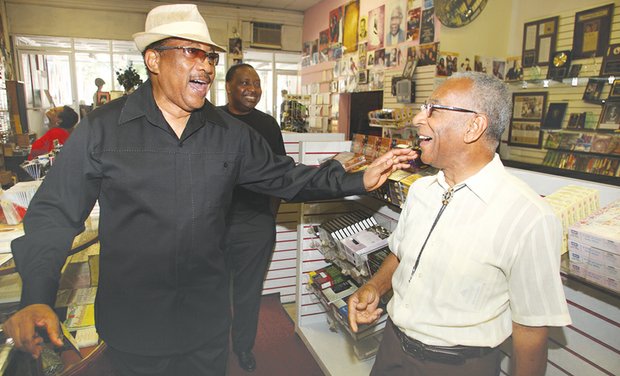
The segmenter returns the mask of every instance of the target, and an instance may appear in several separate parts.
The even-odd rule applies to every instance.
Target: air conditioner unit
[[[282,25],[280,24],[252,22],[251,46],[252,47],[263,48],[278,49],[282,49]]]

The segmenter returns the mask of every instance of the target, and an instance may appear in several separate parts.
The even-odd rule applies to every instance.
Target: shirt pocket
[[[238,175],[236,157],[232,155],[207,155],[203,160],[200,180],[202,180],[206,193],[206,205],[211,208],[216,207],[228,207],[232,197],[232,193],[235,186]]]

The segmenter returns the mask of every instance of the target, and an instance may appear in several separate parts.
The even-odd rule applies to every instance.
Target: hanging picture
[[[408,10],[407,19],[407,40],[415,42],[419,42],[420,32],[421,10],[420,6],[416,8]]]
[[[550,103],[549,107],[546,114],[545,119],[541,128],[545,130],[558,130],[562,128],[561,126],[567,109],[568,103]]]
[[[607,5],[579,12],[575,14],[575,21],[573,35],[573,58],[576,59],[592,57],[603,56],[607,50],[609,44],[612,18],[614,10],[614,3]]]
[[[329,40],[331,45],[342,43],[342,22],[343,10],[342,6],[332,10],[329,14]]]
[[[620,75],[620,43],[619,43],[609,45],[609,46],[605,55],[602,62],[601,67],[600,75],[603,76]]]
[[[601,113],[599,122],[598,129],[605,130],[620,130],[620,101],[616,100],[609,100],[605,102],[603,109]]]
[[[419,56],[418,66],[435,65],[437,61],[438,43],[432,43],[428,44],[419,46],[419,51],[420,55]]]
[[[242,40],[241,38],[229,38],[229,54],[232,59],[240,59],[243,57]]]
[[[323,62],[328,61],[329,43],[329,29],[325,29],[325,30],[319,32],[319,62]]]
[[[373,51],[377,49],[383,48],[384,44],[384,19],[385,5],[381,5],[381,6],[374,9],[369,12],[368,20],[369,24],[368,37],[368,51]]]
[[[421,23],[420,40],[420,44],[430,43],[434,42],[435,36],[435,29],[434,20],[435,16],[434,12],[434,8],[430,8],[422,11]]]
[[[387,22],[385,41],[385,46],[392,46],[404,42],[406,37],[406,21],[405,17],[406,3],[402,0],[392,0],[387,3],[386,15],[387,17],[386,24]]]
[[[529,92],[527,93],[513,93],[513,114],[509,129],[508,144],[512,146],[517,146],[535,148],[540,148],[542,143],[541,123],[544,117],[544,112],[546,104],[547,92]]]
[[[367,28],[368,22],[368,17],[366,16],[361,16],[359,20],[358,35],[359,41],[364,41],[367,39],[368,33],[368,26]]]
[[[606,80],[594,78],[590,78],[587,84],[582,98],[585,102],[601,104],[601,95],[604,87],[606,83]]]
[[[353,52],[357,50],[358,40],[358,32],[359,10],[359,1],[353,1],[344,6],[343,36],[343,46],[347,54]]]
[[[558,16],[526,23],[525,22],[523,36],[522,59],[522,66],[525,68],[536,66],[544,66],[548,65],[552,54],[555,52],[557,37],[557,32],[559,20]]]

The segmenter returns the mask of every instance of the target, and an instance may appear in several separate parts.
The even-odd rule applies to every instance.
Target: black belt
[[[464,364],[467,359],[482,357],[496,350],[496,348],[486,347],[464,346],[438,346],[428,345],[409,337],[401,331],[397,326],[392,323],[395,332],[400,340],[402,349],[408,354],[420,360],[426,360],[454,365]]]

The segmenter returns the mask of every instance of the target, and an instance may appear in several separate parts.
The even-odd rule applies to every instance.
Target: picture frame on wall
[[[525,93],[513,93],[513,114],[509,128],[508,145],[535,148],[540,148],[542,144],[542,134],[541,130],[543,118],[544,118],[547,99],[547,92],[529,92]]]
[[[615,79],[612,85],[608,96],[608,100],[620,100],[620,79]]]
[[[367,84],[368,82],[368,70],[359,70],[357,74],[357,83],[360,84]]]
[[[545,105],[546,107],[547,92],[528,92],[526,93],[513,93],[513,119],[530,120],[534,119],[537,120],[542,120],[544,113]]]
[[[562,123],[569,103],[550,103],[543,123],[541,129],[546,130],[558,130],[562,129]]]
[[[576,59],[603,56],[607,50],[609,44],[612,18],[614,10],[614,3],[582,11],[575,14],[575,19],[573,35],[573,58]]]
[[[539,120],[535,121],[512,119],[510,124],[509,133],[508,145],[533,148],[540,148],[542,143],[541,123]]]
[[[100,106],[110,102],[111,98],[110,92],[97,92],[97,96],[96,98],[97,102],[97,106]]]
[[[522,66],[525,68],[536,66],[545,66],[549,65],[552,55],[555,53],[559,20],[559,16],[558,16],[530,22],[524,24],[522,55]]]
[[[599,124],[597,129],[602,130],[620,130],[620,100],[609,100],[605,102],[605,103],[599,119]]]
[[[604,87],[607,81],[605,80],[594,78],[589,78],[588,82],[587,84],[582,98],[584,102],[601,104],[601,95]]]
[[[620,75],[620,43],[609,45],[607,52],[604,57],[601,66],[600,76]]]

